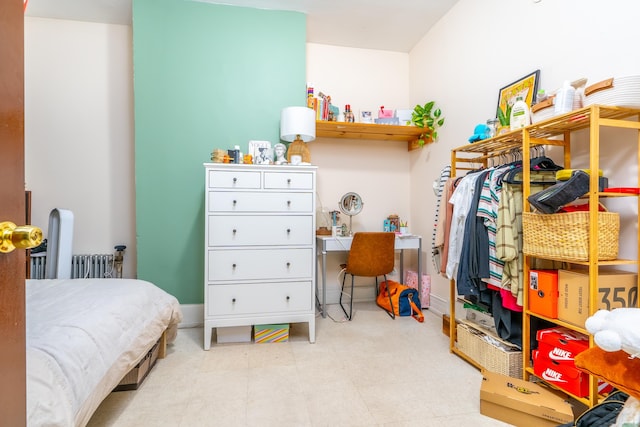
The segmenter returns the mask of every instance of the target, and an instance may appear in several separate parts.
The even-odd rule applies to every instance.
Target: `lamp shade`
[[[284,141],[291,142],[299,138],[300,139],[305,142],[313,141],[315,138],[316,125],[315,120],[315,111],[307,107],[292,106],[294,107],[287,107],[282,110],[280,126],[280,138]]]

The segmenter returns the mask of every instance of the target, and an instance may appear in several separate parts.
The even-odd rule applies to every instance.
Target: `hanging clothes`
[[[446,269],[449,251],[449,241],[453,211],[453,204],[448,202],[452,195],[455,188],[454,184],[458,181],[454,178],[449,178],[445,185],[443,197],[444,202],[441,206],[441,215],[438,224],[438,231],[436,237],[436,246],[441,247],[440,251],[441,255],[439,272],[444,277],[446,277]]]
[[[471,202],[467,219],[465,223],[464,232],[464,239],[461,250],[459,266],[456,278],[456,282],[458,293],[462,295],[480,295],[481,291],[486,290],[486,286],[482,286],[482,278],[487,278],[489,275],[489,262],[488,239],[487,233],[483,218],[479,217],[477,213],[480,196],[486,178],[489,174],[491,170],[486,170],[479,173],[475,181],[473,195],[469,196]]]
[[[488,284],[494,286],[495,289],[500,289],[502,282],[502,277],[504,262],[497,256],[495,244],[499,202],[502,189],[501,176],[513,167],[508,165],[502,166],[491,171],[489,177],[485,180],[480,197],[479,202],[477,216],[484,219],[484,224],[487,230],[488,237],[489,263],[489,277],[482,280]]]
[[[496,235],[496,253],[499,258],[504,261],[504,266],[501,287],[509,290],[516,299],[519,306],[523,306],[524,276],[524,256],[522,252],[522,221],[523,199],[522,185],[512,184],[503,179],[498,214],[498,225]],[[543,183],[547,182],[551,184],[555,183],[555,173],[531,171],[531,180],[537,183],[531,185],[531,193],[541,191],[544,187]],[[549,263],[542,260],[537,260],[542,265],[549,265]]]
[[[434,189],[436,196],[436,205],[434,221],[434,228],[432,236],[432,260],[436,273],[441,274],[441,260],[443,239],[439,238],[443,233],[438,232],[443,229],[438,225],[443,217],[443,211],[442,206],[446,205],[446,198],[444,203],[442,203],[443,195],[445,192],[445,185],[451,174],[451,166],[447,165],[442,170],[438,179],[434,183]]]
[[[474,192],[475,182],[479,176],[478,172],[468,174],[459,181],[449,201],[453,206],[452,219],[449,240],[449,250],[446,271],[447,278],[452,279],[456,277],[458,269],[464,236],[465,225],[469,211]]]

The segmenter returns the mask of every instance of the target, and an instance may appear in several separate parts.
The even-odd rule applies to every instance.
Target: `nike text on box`
[[[558,326],[551,328],[539,330],[536,335],[538,343],[538,350],[547,358],[555,361],[559,363],[574,365],[574,359],[577,354],[588,349],[589,345],[589,340],[587,336],[578,332],[573,331],[567,328]]]

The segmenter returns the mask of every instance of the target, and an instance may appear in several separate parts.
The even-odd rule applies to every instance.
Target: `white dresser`
[[[205,163],[205,263],[204,286],[204,350],[210,349],[213,328],[222,327],[266,324],[307,322],[309,327],[309,342],[315,342],[315,202],[316,166],[222,164]]]

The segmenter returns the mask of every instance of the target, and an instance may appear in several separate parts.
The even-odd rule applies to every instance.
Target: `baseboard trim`
[[[180,306],[183,316],[183,321],[177,326],[180,328],[185,328],[202,327],[204,324],[204,304],[181,304]],[[429,311],[440,316],[449,313],[449,306],[448,301],[434,294],[430,294],[430,302]],[[371,301],[375,301],[374,291],[369,287],[363,287],[359,290],[356,286],[354,302]],[[339,300],[339,292],[327,292],[327,304],[337,304]]]
[[[178,326],[178,328],[185,328],[202,327],[204,324],[204,304],[181,304],[180,306],[183,316],[183,320]]]
[[[439,296],[434,294],[430,294],[430,305],[429,310],[434,313],[440,316],[444,315],[449,313],[449,307],[448,300],[444,299]]]

